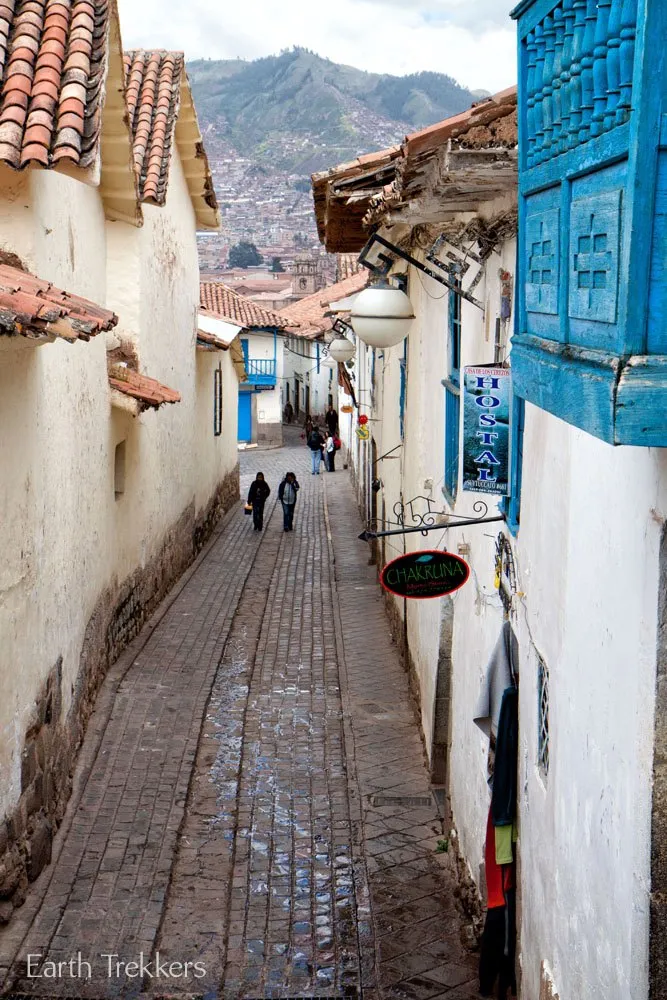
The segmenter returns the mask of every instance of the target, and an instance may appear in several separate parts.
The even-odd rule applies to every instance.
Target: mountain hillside
[[[306,174],[371,149],[400,140],[403,134],[461,111],[474,100],[472,93],[444,74],[425,72],[404,77],[368,73],[324,59],[305,49],[296,49],[252,62],[200,60],[187,65],[198,113],[204,125],[214,125],[216,132],[242,155],[268,161],[275,167],[291,172]]]
[[[253,241],[268,260],[277,255],[288,262],[298,252],[319,248],[313,213],[310,174],[365,153],[399,143],[407,133],[457,113],[473,104],[475,95],[444,74],[426,72],[404,77],[369,73],[325,59],[299,48],[252,62],[241,60],[198,60],[187,66],[223,218],[223,232],[200,237],[200,264],[211,274],[226,261],[229,247],[240,241]]]

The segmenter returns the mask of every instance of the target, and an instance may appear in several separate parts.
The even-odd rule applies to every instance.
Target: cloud
[[[186,4],[172,0],[120,0],[121,26],[125,47],[165,47],[185,50],[186,58],[259,58],[299,44],[335,61],[371,71],[401,75],[426,70],[446,73],[471,89],[497,90],[516,82],[515,27],[497,0],[337,0],[336,4],[314,6],[311,0],[254,0],[253,5],[206,0],[191,0]]]

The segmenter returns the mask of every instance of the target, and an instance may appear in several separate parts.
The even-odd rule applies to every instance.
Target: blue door
[[[240,391],[238,399],[238,438],[239,442],[250,442],[252,438],[251,401],[252,397],[252,392]]]

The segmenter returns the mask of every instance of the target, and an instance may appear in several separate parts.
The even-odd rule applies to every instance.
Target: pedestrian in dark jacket
[[[295,475],[293,472],[288,472],[283,480],[280,484],[278,494],[283,508],[284,520],[284,532],[293,531],[293,520],[298,491],[300,487]]]
[[[247,502],[253,507],[253,516],[254,530],[259,531],[263,530],[263,522],[264,506],[267,499],[271,492],[269,485],[265,481],[263,472],[258,472],[250,487]]]
[[[325,415],[325,422],[330,436],[335,436],[338,431],[339,424],[338,419],[338,414],[331,404],[330,404]]]
[[[311,451],[312,461],[312,475],[319,475],[320,464],[323,459],[323,455],[324,439],[317,427],[314,427],[310,435],[307,439],[307,443],[308,447]]]

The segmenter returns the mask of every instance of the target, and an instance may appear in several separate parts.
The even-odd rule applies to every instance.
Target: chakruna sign
[[[511,492],[510,455],[511,398],[512,399],[510,370],[506,368],[477,366],[465,366],[464,371],[464,403],[463,490],[506,496]]]
[[[470,571],[468,564],[458,556],[451,553],[438,550],[427,550],[406,554],[387,564],[382,570],[381,579],[382,586],[391,593],[401,597],[416,599],[437,598],[454,592],[467,582]]]

